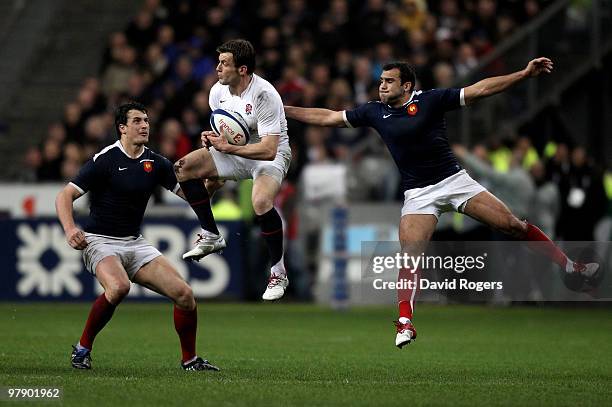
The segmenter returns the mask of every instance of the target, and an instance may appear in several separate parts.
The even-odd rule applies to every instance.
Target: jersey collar
[[[416,94],[416,91],[413,90],[410,97],[408,101],[403,104],[402,106],[398,107],[393,107],[387,104],[384,104],[390,109],[404,109],[407,105],[411,103],[413,99]]]
[[[413,90],[410,97],[408,101],[403,104],[402,107],[404,107],[411,103],[416,93],[417,92]]]
[[[132,159],[137,159],[141,157],[144,153],[147,148],[146,146],[143,146],[143,149],[141,153],[136,157],[132,158],[125,150],[123,146],[120,141],[121,140],[117,140],[114,144],[116,146],[129,158]]]

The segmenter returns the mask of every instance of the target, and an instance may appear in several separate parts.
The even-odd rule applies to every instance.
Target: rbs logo
[[[84,284],[85,280],[94,278],[85,270],[81,258],[82,252],[73,249],[66,243],[64,234],[60,225],[55,223],[21,223],[16,226],[16,234],[18,238],[16,270],[19,275],[15,288],[18,296],[61,297],[66,296],[73,298],[84,296],[88,297],[96,294],[84,292],[84,288],[91,284]],[[187,263],[182,260],[182,254],[190,248],[190,242],[195,240],[199,227],[190,232],[188,237],[180,227],[169,224],[150,224],[143,227],[143,237],[160,250],[191,286],[196,297],[207,298],[218,296],[228,288],[230,281],[230,268],[225,258],[216,254],[207,256],[198,263]],[[130,292],[130,298],[157,295],[134,284]],[[191,270],[201,269],[204,273],[190,272],[189,264],[193,265]],[[95,292],[102,293],[102,287],[96,283]]]

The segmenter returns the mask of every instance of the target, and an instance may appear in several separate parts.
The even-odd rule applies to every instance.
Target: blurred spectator
[[[161,130],[160,129],[159,139],[162,140],[162,144],[166,142],[175,144],[173,149],[168,146],[164,147],[169,151],[174,150],[174,154],[166,157],[172,161],[175,161],[189,153],[192,149],[192,143],[188,136],[184,132],[181,123],[175,119],[168,119],[162,123]]]
[[[302,98],[306,81],[303,77],[300,76],[297,69],[292,66],[285,66],[281,80],[277,87],[277,89],[282,98],[283,102],[287,105],[298,105],[302,104]]]
[[[61,143],[53,139],[46,139],[43,145],[42,152],[42,162],[37,171],[37,179],[40,181],[60,181],[61,179],[62,154]]]
[[[64,125],[66,135],[65,140],[71,141],[82,142],[84,134],[83,127],[82,112],[81,108],[78,103],[69,103],[65,106],[64,111],[63,125]]]
[[[124,32],[117,31],[110,34],[108,41],[103,53],[102,59],[102,63],[100,67],[100,73],[103,73],[110,64],[117,59],[117,54],[119,50],[128,45],[127,37]]]
[[[454,72],[452,66],[445,62],[439,62],[434,66],[433,70],[433,74],[436,88],[449,88],[453,85],[455,78]]]
[[[126,38],[129,44],[141,52],[145,50],[148,46],[155,38],[157,28],[155,22],[154,16],[151,11],[145,9],[141,9],[130,23],[125,31]]]
[[[35,147],[31,147],[26,150],[23,159],[23,165],[20,170],[16,174],[16,181],[30,183],[38,181],[38,174],[39,168],[42,164],[42,155],[39,149]]]
[[[57,122],[49,125],[47,134],[47,138],[53,139],[61,144],[66,141],[67,135],[66,129],[62,123]]]
[[[360,11],[358,21],[360,26],[354,31],[359,40],[359,44],[362,48],[367,49],[374,47],[378,43],[383,42],[389,39],[386,29],[391,26],[399,26],[398,21],[390,21],[386,8],[386,2],[383,0],[368,0],[365,5]]]
[[[61,167],[61,179],[67,182],[75,178],[82,164],[82,155],[81,148],[75,143],[67,143],[63,149],[63,161]]]
[[[545,167],[541,161],[536,161],[531,167],[530,172],[535,184],[536,189],[531,206],[529,218],[530,222],[539,226],[542,231],[554,240],[555,238],[555,228],[560,212],[560,197],[558,187],[552,182],[547,180]]]
[[[413,32],[425,29],[428,16],[427,3],[423,0],[402,0],[400,4],[399,16],[398,23],[408,34],[412,34]]]
[[[337,79],[332,81],[328,90],[329,93],[326,102],[326,106],[331,109],[340,111],[345,110],[351,108],[352,104],[352,94],[350,86],[346,80],[342,79]]]
[[[477,66],[478,64],[473,47],[468,43],[464,43],[459,46],[456,58],[454,62],[455,64],[455,70],[459,78],[465,76]]]
[[[371,91],[373,88],[377,88],[377,82],[374,81],[372,75],[372,68],[370,60],[365,57],[358,57],[354,60],[353,69],[353,75],[354,79],[353,84],[353,93],[356,104],[363,104],[371,100]]]
[[[175,42],[175,38],[174,29],[169,25],[163,25],[158,29],[157,41],[160,46],[165,57],[166,57],[170,64],[173,64],[180,53],[179,48]]]
[[[119,93],[126,92],[128,87],[127,85],[130,77],[136,70],[136,60],[137,54],[135,49],[130,46],[123,46],[113,52],[113,60],[104,71],[102,81],[102,89],[105,95],[111,99],[115,98]]]
[[[152,43],[147,49],[144,60],[146,66],[148,70],[153,76],[154,80],[158,80],[163,78],[167,72],[169,65],[169,60],[163,52],[161,45],[158,43]]]
[[[208,124],[200,122],[197,114],[193,108],[189,107],[182,111],[181,120],[187,137],[190,141],[192,148],[201,148],[201,140],[200,135],[203,128]]]
[[[571,153],[571,165],[568,180],[568,193],[562,201],[561,214],[558,225],[559,236],[566,240],[586,241],[593,240],[593,231],[596,224],[605,213],[608,203],[603,184],[603,175],[588,160],[586,150],[578,145]]]
[[[110,130],[107,126],[102,116],[99,115],[90,117],[85,123],[85,136],[83,142],[84,145],[89,145],[96,149],[100,149],[106,145],[110,143],[111,139]]]

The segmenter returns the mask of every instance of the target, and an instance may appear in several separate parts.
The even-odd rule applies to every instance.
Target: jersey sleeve
[[[356,108],[351,110],[347,110],[343,112],[343,116],[345,123],[348,127],[354,127],[373,126],[372,116],[374,109],[375,111],[376,104],[371,102],[362,105]]]
[[[435,100],[437,105],[444,111],[449,111],[457,109],[465,105],[464,96],[464,92],[463,88],[449,88],[445,89],[434,89],[430,91]]]
[[[94,188],[98,180],[102,179],[103,169],[100,160],[96,160],[90,159],[81,168],[77,176],[69,183],[72,185],[82,194],[87,192]]]
[[[281,135],[281,122],[283,118],[284,112],[282,101],[279,95],[267,90],[262,90],[262,92],[257,95],[255,101],[256,105],[257,131],[260,136],[265,136],[270,134]]]
[[[220,98],[220,90],[219,81],[212,86],[212,87],[209,93],[209,106],[211,110],[212,111],[218,109],[220,104],[219,102]]]
[[[163,187],[168,190],[172,192],[176,192],[178,190],[179,186],[174,169],[172,162],[165,157],[160,156],[161,164],[161,171],[159,172],[158,183]]]

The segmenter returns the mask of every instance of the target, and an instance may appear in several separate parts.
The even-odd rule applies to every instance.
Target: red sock
[[[410,269],[405,268],[401,268],[398,275],[398,282],[413,281],[415,286],[412,288],[407,287],[397,290],[399,314],[400,318],[404,317],[412,320],[414,307],[414,302],[418,287],[419,271],[417,269],[413,274]]]
[[[106,299],[105,294],[101,294],[94,302],[91,309],[82,335],[80,341],[80,345],[90,350],[92,349],[93,343],[96,336],[108,322],[111,318],[115,310],[116,306],[112,304]]]
[[[534,251],[545,256],[560,266],[565,271],[566,266],[568,259],[566,255],[549,239],[547,235],[542,232],[537,226],[527,223],[527,232],[523,240],[533,243],[528,243],[528,246]]]
[[[182,361],[185,362],[196,357],[196,342],[197,320],[197,308],[190,310],[183,310],[174,305],[174,321],[176,332],[178,333],[180,341],[182,353]]]

